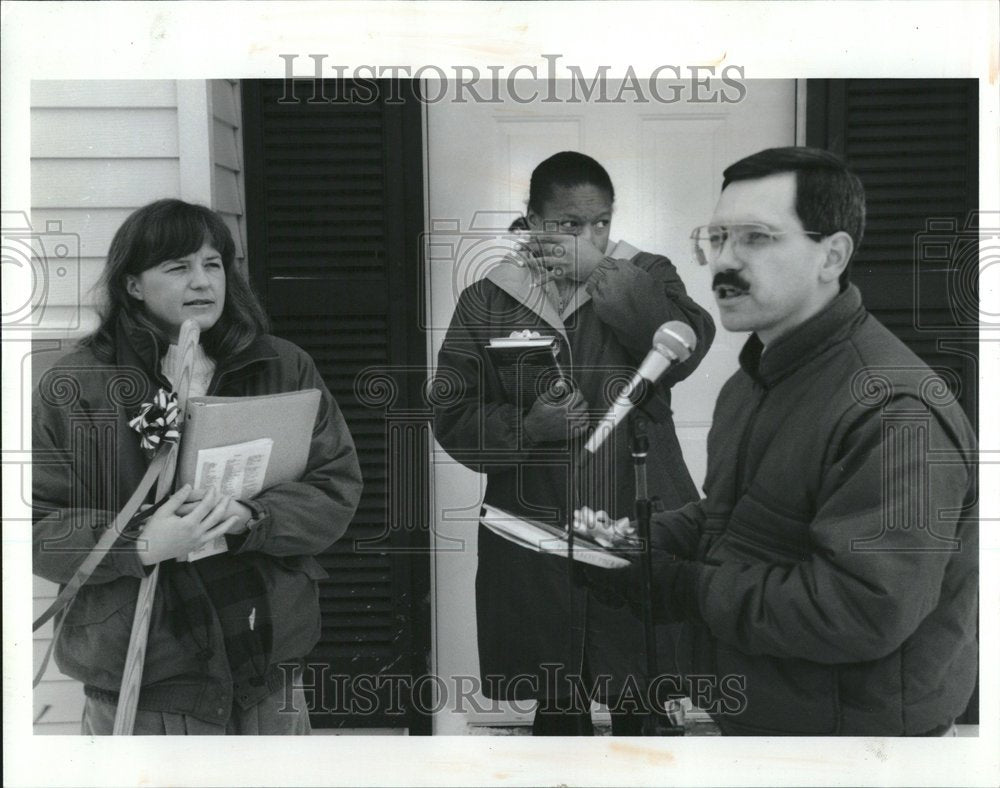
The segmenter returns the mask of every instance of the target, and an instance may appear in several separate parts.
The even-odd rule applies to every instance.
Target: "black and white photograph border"
[[[1000,428],[990,406],[1000,360],[996,338],[1000,158],[996,3],[958,2],[343,3],[65,3],[3,2],[2,9],[3,407],[4,768],[6,785],[469,784],[993,785],[1000,781],[997,611],[1000,601],[996,529],[981,529],[979,724],[954,739],[673,737],[534,740],[517,734],[533,709],[512,703],[496,711],[477,689],[473,589],[480,482],[431,442],[423,461],[431,467],[427,647],[433,676],[411,698],[432,699],[419,724],[434,736],[395,736],[406,728],[359,728],[305,738],[86,738],[59,721],[45,731],[47,709],[30,687],[39,644],[27,635],[46,595],[30,572],[30,394],[39,374],[29,357],[67,344],[94,325],[91,293],[111,233],[131,209],[167,192],[218,209],[236,237],[238,264],[253,277],[252,255],[264,253],[244,218],[255,175],[243,142],[244,85],[272,79],[294,102],[325,87],[314,79],[421,79],[417,124],[427,133],[410,177],[424,202],[419,249],[402,249],[408,261],[426,260],[419,304],[408,303],[407,324],[421,327],[413,368],[392,367],[393,379],[370,367],[353,383],[358,400],[384,409],[401,378],[419,389],[443,339],[456,297],[488,264],[512,218],[523,211],[532,166],[562,147],[581,147],[603,162],[617,185],[614,237],[664,246],[698,304],[713,304],[707,272],[688,261],[687,231],[707,220],[720,186],[721,167],[764,146],[805,144],[808,80],[978,79],[978,206],[988,234],[979,233],[978,366],[981,522],[993,524],[1000,516]],[[685,458],[698,486],[705,474],[704,445],[715,393],[736,364],[743,337],[720,327],[702,386],[677,387],[673,405]],[[689,124],[666,158],[655,155],[671,116]],[[101,103],[95,94],[113,81],[118,96],[143,94],[143,100]],[[646,129],[643,165],[624,148],[639,141],[635,128]],[[100,120],[113,114],[134,135],[126,140]],[[706,715],[690,714],[699,733],[715,733]],[[113,179],[114,200],[103,199],[97,179]],[[690,154],[711,135],[714,158]],[[41,249],[47,260],[44,277],[31,263]],[[406,301],[397,288],[384,309]],[[704,172],[710,181],[693,187],[688,180]],[[494,148],[477,158],[476,139]],[[683,198],[670,190],[677,179],[685,182]],[[108,158],[98,155],[102,145],[119,146]]]

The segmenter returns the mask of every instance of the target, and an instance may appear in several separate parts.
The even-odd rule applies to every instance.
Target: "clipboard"
[[[505,539],[533,551],[564,557],[568,557],[568,545],[566,532],[556,527],[532,520],[521,518],[485,503],[481,523],[490,530]],[[577,534],[574,538],[573,559],[579,562],[608,569],[629,567],[632,562],[624,557],[608,550],[597,543]]]

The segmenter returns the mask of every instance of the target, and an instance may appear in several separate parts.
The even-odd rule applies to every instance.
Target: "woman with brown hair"
[[[267,333],[268,320],[235,262],[235,241],[222,219],[210,209],[167,198],[141,208],[128,217],[114,237],[100,284],[100,326],[43,376],[33,404],[33,449],[39,461],[33,466],[34,574],[65,585],[132,494],[150,461],[142,407],[171,391],[179,376],[178,334],[184,320],[194,319],[201,332],[192,372],[190,395],[254,396],[316,388],[322,393],[305,472],[297,481],[277,484],[248,501],[183,487],[159,505],[138,534],[125,532],[69,605],[54,654],[61,671],[85,684],[84,734],[111,733],[140,580],[160,564],[134,733],[139,734],[286,734],[310,732],[302,690],[287,685],[297,664],[315,645],[320,631],[317,579],[326,576],[314,558],[345,532],[360,498],[361,476],[353,442],[338,407],[309,356],[296,346]],[[196,561],[178,560],[224,534],[227,551]]]

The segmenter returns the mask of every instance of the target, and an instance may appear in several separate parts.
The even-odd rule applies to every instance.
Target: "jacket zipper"
[[[693,629],[691,647],[691,660],[695,670],[700,670],[703,664],[710,663],[707,667],[713,674],[717,674],[717,655],[713,638],[706,624],[702,621]],[[769,390],[754,381],[754,389],[761,388],[762,392],[752,411],[740,440],[737,456],[737,468],[733,504],[734,506],[743,493],[746,455],[752,431]],[[705,560],[719,534],[715,533],[705,533],[699,541],[697,554],[701,560]]]
[[[756,403],[741,437],[737,458],[736,487],[733,502],[734,506],[746,491],[749,486],[746,477],[746,457],[752,432],[762,406],[768,396],[768,389],[755,382],[753,387],[762,389],[762,393]]]
[[[565,345],[566,344],[568,360],[567,369],[567,374],[572,380],[574,364],[573,359],[573,354],[571,345],[567,332]]]

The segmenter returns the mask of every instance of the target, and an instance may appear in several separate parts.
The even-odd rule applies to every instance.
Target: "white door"
[[[709,273],[691,262],[688,237],[692,228],[707,221],[718,196],[723,168],[762,148],[795,144],[795,81],[747,81],[745,98],[735,103],[514,103],[437,102],[427,104],[428,202],[428,351],[433,365],[461,289],[479,277],[505,246],[493,236],[504,231],[514,216],[524,213],[532,167],[559,150],[578,150],[594,157],[608,170],[617,193],[610,236],[649,252],[664,254],[674,262],[691,296],[714,315],[718,331],[713,347],[696,372],[673,390],[676,430],[692,477],[700,488],[705,472],[705,441],[717,392],[737,365],[737,354],[746,337],[722,330],[711,293]],[[474,599],[477,521],[485,478],[458,465],[435,445],[433,471],[435,520],[434,591],[434,664],[442,696],[434,727],[435,734],[466,734],[469,723],[496,723],[530,718],[530,709],[499,708],[469,691],[478,672]],[[532,95],[531,83],[518,84],[519,96]]]

